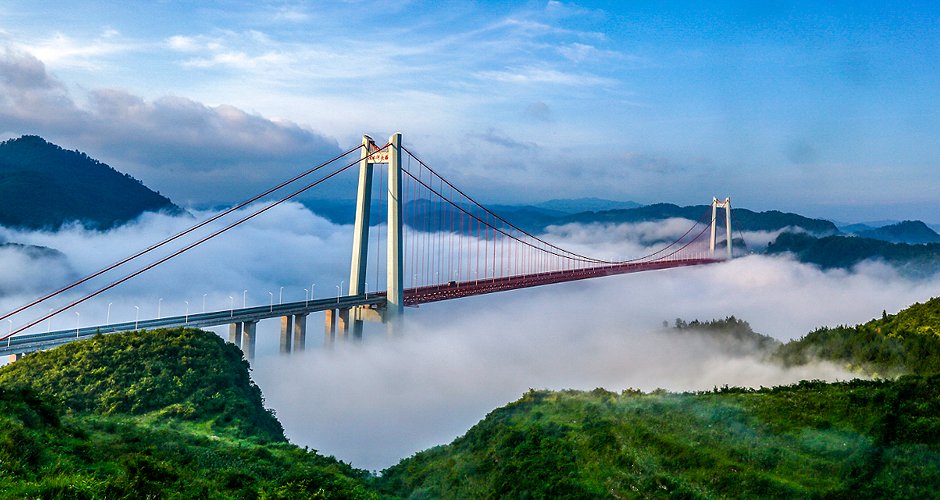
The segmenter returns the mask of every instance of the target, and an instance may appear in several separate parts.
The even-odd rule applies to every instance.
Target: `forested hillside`
[[[857,326],[822,327],[799,339],[792,341],[780,347],[774,356],[786,365],[804,364],[821,359],[848,365],[863,373],[871,375],[892,376],[909,373],[926,375],[940,373],[940,298],[935,298],[923,303],[917,303],[894,315],[883,313],[882,317]]]
[[[0,143],[0,196],[4,201],[0,206],[0,225],[32,229],[56,229],[69,221],[79,221],[87,227],[104,230],[133,219],[147,211],[166,211],[179,214],[183,211],[167,198],[147,188],[139,181],[77,151],[65,150],[36,136],[25,136]]]
[[[384,492],[410,498],[459,499],[519,498],[568,499],[651,499],[793,498],[856,499],[933,498],[940,494],[940,376],[903,378],[896,381],[805,382],[791,386],[754,390],[726,388],[699,394],[640,393],[629,389],[618,394],[599,389],[590,392],[530,390],[522,399],[494,411],[454,443],[421,452],[384,471],[379,481]]]
[[[380,498],[367,483],[370,474],[314,452],[288,444],[274,415],[263,407],[260,391],[248,378],[248,365],[237,348],[212,333],[188,328],[100,336],[27,356],[0,369],[0,499],[86,499],[310,499],[321,498],[368,499]]]
[[[817,265],[824,269],[842,268],[847,269],[865,260],[880,260],[898,268],[906,275],[917,276],[928,276],[940,272],[940,243],[920,244],[895,243],[869,238],[838,236],[830,236],[818,238],[808,234],[784,232],[769,244],[765,252],[770,255],[789,253],[793,255],[801,262]]]

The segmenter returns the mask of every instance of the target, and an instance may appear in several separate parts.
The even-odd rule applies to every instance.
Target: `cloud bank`
[[[86,92],[78,99],[72,96],[65,84],[47,71],[43,62],[31,54],[7,48],[0,54],[0,134],[16,136],[29,133],[41,135],[65,147],[83,150],[145,181],[151,188],[161,190],[179,204],[211,200],[230,202],[245,198],[257,190],[256,185],[273,185],[297,172],[336,155],[340,151],[336,141],[288,120],[268,118],[228,105],[211,106],[182,97],[166,96],[149,102],[127,91],[119,89],[99,89]],[[204,186],[211,186],[213,191],[207,194]]]
[[[278,321],[261,321],[253,376],[293,442],[376,471],[427,447],[452,441],[493,409],[514,400],[529,388],[626,389],[689,391],[724,385],[771,386],[807,378],[844,379],[852,376],[827,363],[788,371],[748,356],[732,354],[711,340],[662,333],[662,322],[720,319],[732,315],[748,321],[756,331],[787,341],[823,325],[856,324],[932,297],[940,282],[906,280],[884,265],[867,263],[850,272],[821,270],[783,258],[754,255],[721,264],[625,275],[456,300],[407,309],[405,338],[388,340],[382,325],[368,324],[362,345],[341,345],[329,352],[321,349],[322,313],[308,318],[308,351],[288,357],[278,355]],[[139,307],[141,318],[201,311],[204,294],[208,310],[304,298],[313,285],[317,297],[334,295],[347,277],[352,227],[332,225],[297,203],[286,203],[215,240],[80,307],[34,329],[38,331],[113,321],[132,321]],[[60,249],[62,255],[46,276],[2,253],[0,280],[4,287],[39,280],[50,289],[79,275],[85,275],[190,225],[193,220],[148,213],[136,222],[100,234],[74,225],[56,233],[16,231],[0,228],[0,239]],[[678,220],[611,227],[565,226],[548,235],[555,243],[594,254],[648,251],[647,241],[667,237],[680,229]],[[34,297],[41,290],[14,286],[0,300],[0,307],[8,311]],[[21,317],[25,320],[45,312],[48,304]],[[197,220],[209,216],[209,212],[195,212]]]

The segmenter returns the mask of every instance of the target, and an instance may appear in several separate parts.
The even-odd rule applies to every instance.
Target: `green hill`
[[[554,499],[652,499],[803,498],[839,499],[934,498],[940,494],[940,376],[904,378],[896,381],[804,382],[797,385],[758,390],[726,389],[696,394],[641,393],[630,390],[617,394],[600,389],[592,391],[530,391],[521,399],[495,411],[451,444],[421,452],[384,471],[378,481],[383,491],[406,498],[469,499],[511,498]]]
[[[0,143],[0,197],[5,201],[0,206],[0,225],[32,229],[56,229],[69,221],[79,221],[89,228],[105,230],[135,218],[145,211],[165,211],[178,214],[183,211],[167,198],[147,188],[139,181],[77,151],[67,151],[36,136],[25,136]]]
[[[794,255],[800,262],[818,265],[824,269],[842,268],[847,269],[865,260],[878,260],[883,261],[897,268],[907,276],[929,276],[940,272],[940,243],[916,244],[896,243],[870,238],[838,236],[834,235],[819,238],[803,233],[783,232],[770,244],[764,252],[770,255],[789,253]]]
[[[239,350],[214,334],[192,329],[174,329],[99,336],[28,356],[0,369],[0,498],[125,499],[253,498],[276,499],[378,499],[368,484],[369,474],[318,453],[288,444],[276,419],[262,404],[261,393],[248,377],[248,365]]]
[[[851,366],[864,373],[875,375],[890,376],[906,373],[926,375],[940,373],[940,298],[934,298],[924,303],[917,303],[895,315],[883,314],[882,318],[873,320],[861,325],[820,328],[799,339],[784,344],[773,355],[786,365],[799,365],[821,359]]]

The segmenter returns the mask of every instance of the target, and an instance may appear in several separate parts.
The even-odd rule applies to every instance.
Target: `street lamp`
[[[243,308],[246,308],[246,298],[247,290],[244,290],[243,293]]]
[[[188,301],[184,301],[186,304],[186,309],[185,324],[188,324],[189,306],[189,302]]]
[[[340,287],[338,286],[336,286],[337,290],[337,303],[341,302],[340,301],[340,296],[341,292],[340,291]]]
[[[273,292],[270,292],[269,290],[270,300],[270,312],[273,312]]]
[[[50,308],[49,311],[50,316],[49,317],[47,323],[47,332],[48,334],[51,329],[51,320],[52,316],[51,315],[53,311],[53,308]]]
[[[80,314],[77,310],[76,312],[75,312],[77,316],[76,331],[76,338],[78,338],[79,334],[80,318]]]
[[[305,307],[307,307],[309,303],[309,290],[305,288],[304,287],[305,295]]]
[[[158,301],[158,319],[161,319],[162,315],[161,314],[162,300],[164,299],[160,298]]]
[[[234,299],[231,295],[230,297],[230,317],[233,317],[234,305]]]
[[[283,304],[282,303],[283,289],[285,287],[281,286],[280,288],[279,295],[279,305]]]
[[[206,307],[206,295],[208,294],[204,294],[203,297],[203,303],[202,312],[205,313]]]
[[[106,327],[110,325],[110,311],[112,303],[109,303],[108,306],[106,323]]]
[[[137,306],[135,305],[136,310],[135,323],[135,330],[139,329],[138,328],[139,318],[139,306]]]

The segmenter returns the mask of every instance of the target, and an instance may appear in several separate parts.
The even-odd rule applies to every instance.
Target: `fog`
[[[935,296],[940,280],[917,281],[901,277],[887,265],[867,262],[850,271],[823,271],[786,258],[752,255],[720,264],[623,275],[423,305],[405,310],[405,334],[401,339],[387,340],[383,325],[368,325],[363,342],[322,350],[322,313],[309,316],[307,352],[279,356],[276,320],[261,321],[253,376],[293,442],[371,470],[380,470],[420,450],[452,441],[497,407],[519,398],[528,388],[623,389],[694,391],[723,385],[768,386],[815,378],[830,380],[850,378],[838,367],[824,363],[788,370],[760,361],[760,356],[732,355],[714,340],[671,334],[663,330],[663,322],[719,319],[732,315],[748,321],[755,331],[783,340],[799,337],[818,327],[860,323]],[[201,311],[204,299],[208,310],[302,300],[312,287],[316,297],[335,296],[348,274],[352,227],[333,225],[296,203],[285,203],[164,265],[31,329],[37,331],[122,321],[146,318]],[[192,225],[194,219],[149,213],[136,222],[101,234],[72,225],[56,233],[0,229],[0,240],[57,249],[62,255],[6,245],[0,253],[0,304],[5,312]],[[547,237],[560,246],[600,257],[647,254],[651,242],[683,233],[692,221],[673,221],[613,226],[569,226],[551,228]],[[83,286],[82,290],[15,316],[6,327],[13,329],[69,300],[109,283],[115,276]],[[194,212],[197,221],[210,216],[208,212]]]

